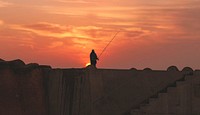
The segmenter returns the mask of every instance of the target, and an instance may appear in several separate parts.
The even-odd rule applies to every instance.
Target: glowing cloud
[[[70,0],[55,0],[56,2],[67,3],[80,4],[84,4],[93,3],[95,3],[91,1],[79,0],[74,0],[76,1]]]
[[[12,3],[3,1],[0,1],[0,7],[5,7],[13,5]]]
[[[4,23],[1,19],[0,21],[0,25],[3,25]]]
[[[51,48],[55,48],[61,46],[65,45],[64,44],[63,42],[57,41],[58,42],[54,42],[48,47]]]

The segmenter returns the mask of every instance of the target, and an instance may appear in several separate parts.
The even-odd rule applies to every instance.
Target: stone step
[[[144,112],[147,111],[148,111],[148,110],[150,106],[151,105],[147,104],[145,105],[140,107],[140,110]]]
[[[185,83],[186,85],[186,82],[182,82],[178,81],[180,82],[176,82],[177,87],[180,86],[184,85]]]
[[[130,114],[133,115],[139,115],[140,109],[135,109],[131,110]]]
[[[149,100],[149,104],[155,103],[158,98],[150,98]]]
[[[166,93],[159,93],[158,96],[158,98],[162,98],[164,96],[168,94]]]
[[[176,89],[176,87],[168,87],[167,90],[168,93],[174,92]]]
[[[148,105],[149,104],[145,104],[144,103],[140,104],[140,107]]]
[[[154,108],[159,105],[156,104],[159,103],[157,104],[161,103],[167,99],[167,96],[171,94],[169,93],[175,93],[178,86],[180,86],[185,85],[188,81],[189,80],[193,78],[193,76],[188,76],[190,75],[186,76],[185,77],[183,80],[180,80],[173,84],[176,86],[172,87],[174,86],[171,86],[167,88],[162,90],[160,93],[156,94],[148,99],[148,103],[144,102],[145,103],[140,104],[140,108],[138,109],[131,110],[131,115],[143,115],[145,112],[152,111],[149,109]]]
[[[185,80],[189,80],[193,79],[194,76],[188,75],[186,77],[185,75]]]

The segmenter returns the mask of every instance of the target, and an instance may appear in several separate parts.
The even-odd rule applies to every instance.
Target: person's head
[[[93,52],[95,52],[93,48],[92,51]]]

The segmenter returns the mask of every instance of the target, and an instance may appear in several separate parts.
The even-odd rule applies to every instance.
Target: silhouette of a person
[[[90,60],[91,66],[92,64],[95,68],[96,66],[97,61],[95,60],[99,60],[94,50],[94,48],[90,54]]]

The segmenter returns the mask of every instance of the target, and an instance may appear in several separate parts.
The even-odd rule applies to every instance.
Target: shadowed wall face
[[[3,115],[47,115],[47,104],[46,100],[47,96],[46,97],[44,83],[45,77],[43,72],[40,68],[35,66],[36,65],[26,65],[18,66],[20,65],[15,65],[16,63],[20,63],[20,61],[15,61],[15,64],[13,64],[5,62],[0,63],[0,114]]]
[[[53,70],[51,74],[49,85],[50,107],[50,111],[51,115],[58,113],[61,115],[69,114],[76,115],[111,115],[109,114],[121,115],[131,111],[134,108],[140,105],[144,101],[150,97],[156,94],[167,87],[172,84],[176,84],[175,82],[180,79],[183,79],[183,75],[186,72],[181,72],[175,69],[169,69],[169,71],[154,71],[147,69],[142,71],[132,70],[112,70],[96,69],[90,66],[85,69],[81,69],[77,70],[76,69],[58,70]]]
[[[200,113],[199,108],[200,99],[199,97],[200,71],[194,71],[188,67],[179,72],[175,66],[169,67],[167,71],[155,71],[150,69],[140,70],[132,69],[128,70],[104,69],[97,69],[91,66],[80,69],[52,69],[46,66],[40,66],[37,64],[33,64],[25,65],[21,60],[17,60],[9,62],[1,61],[0,62],[0,114],[5,115],[79,115],[121,115],[129,113],[131,114],[135,112],[135,109],[139,107],[136,112],[149,112],[142,109],[144,103],[148,102],[153,97],[158,103],[149,107],[152,112],[156,113],[163,109],[165,113],[172,112],[185,115]],[[169,106],[170,109],[165,108]],[[170,93],[171,90],[174,93]]]
[[[52,71],[51,72],[49,78],[48,86],[49,98],[49,114],[52,115],[90,115],[91,113],[91,98],[90,85],[89,78],[85,69],[71,69],[61,70],[57,69]]]

